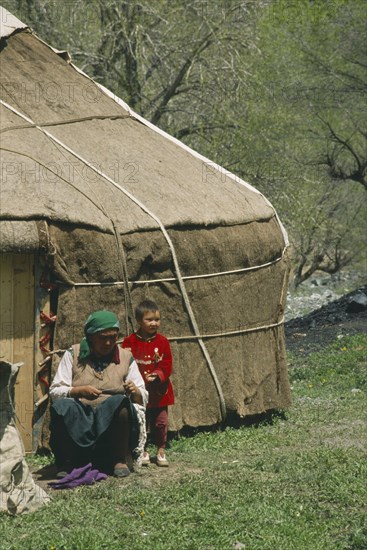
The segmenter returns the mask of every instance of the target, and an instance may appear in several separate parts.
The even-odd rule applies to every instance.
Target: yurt
[[[197,153],[133,112],[128,105],[75,67],[66,52],[58,52],[3,8],[1,12],[1,188],[0,211],[1,287],[1,356],[10,363],[24,362],[16,387],[16,402],[19,425],[27,451],[47,445],[48,385],[63,351],[81,338],[85,319],[95,309],[110,309],[120,317],[122,337],[134,329],[133,309],[144,297],[158,302],[163,320],[161,330],[170,340],[174,361],[173,383],[177,400],[170,413],[170,430],[218,425],[227,417],[243,417],[291,405],[285,353],[283,317],[288,277],[287,235],[273,207],[255,188]]]

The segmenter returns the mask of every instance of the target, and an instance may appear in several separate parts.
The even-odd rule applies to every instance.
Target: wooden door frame
[[[1,348],[1,354],[7,353],[6,359],[12,363],[23,363],[19,371],[15,385],[15,403],[16,423],[25,447],[25,452],[31,452],[33,445],[32,428],[34,408],[34,403],[35,339],[35,301],[34,254],[1,254],[1,275],[2,293],[0,306],[2,319]]]

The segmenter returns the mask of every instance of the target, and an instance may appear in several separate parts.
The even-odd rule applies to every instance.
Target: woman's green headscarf
[[[120,328],[119,320],[116,315],[112,312],[105,310],[101,310],[92,313],[87,319],[84,325],[84,332],[85,336],[82,340],[80,344],[79,359],[83,360],[87,358],[90,354],[90,347],[87,338],[88,335],[91,335],[104,330],[111,329]]]

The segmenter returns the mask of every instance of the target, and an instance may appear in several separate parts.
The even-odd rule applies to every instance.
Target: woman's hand
[[[87,386],[82,386],[72,387],[69,393],[70,397],[81,397],[85,398],[89,400],[93,400],[97,398],[102,392],[102,391],[90,385],[85,385]]]
[[[142,404],[142,397],[140,391],[134,383],[130,380],[124,383],[124,386],[126,394],[131,400],[132,401],[136,403]]]

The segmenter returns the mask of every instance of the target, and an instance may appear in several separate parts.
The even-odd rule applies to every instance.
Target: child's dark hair
[[[154,312],[159,310],[158,306],[154,301],[150,300],[145,300],[138,304],[138,305],[135,309],[135,318],[138,322],[142,321],[145,312],[150,312],[150,311]]]

